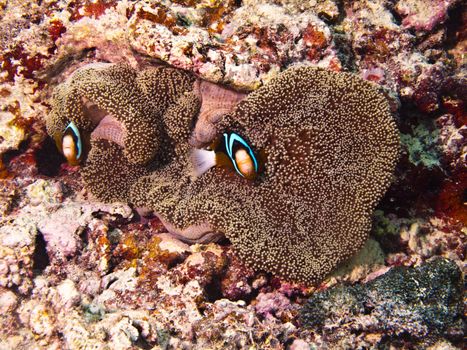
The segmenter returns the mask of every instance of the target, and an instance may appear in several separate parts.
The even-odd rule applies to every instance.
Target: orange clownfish
[[[70,122],[61,134],[54,136],[57,147],[65,157],[67,161],[70,165],[78,165],[82,160],[84,156],[83,141],[78,128],[74,123],[75,122]]]
[[[201,175],[214,166],[231,168],[242,177],[251,180],[256,178],[260,169],[260,161],[246,140],[236,133],[232,132],[228,133],[223,133],[221,140],[214,142],[209,150],[201,149],[196,149],[192,152],[191,157],[194,168],[194,173],[196,177]]]

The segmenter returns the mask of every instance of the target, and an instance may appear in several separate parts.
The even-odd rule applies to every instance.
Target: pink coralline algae
[[[441,1],[437,0],[405,0],[403,1],[398,1],[395,6],[395,10],[402,18],[402,26],[405,28],[412,29],[418,32],[430,32],[437,26],[444,23],[448,18],[448,10],[461,1],[455,0],[445,0]]]
[[[285,314],[290,313],[292,307],[290,301],[287,297],[280,293],[260,293],[256,299],[255,308],[256,312],[261,315],[265,317],[270,317],[274,315],[280,318],[283,318]]]
[[[346,4],[345,8],[347,15],[341,26],[345,30],[358,62],[363,70],[363,77],[376,82],[390,90],[398,93],[398,97],[409,103],[414,103],[422,112],[429,113],[438,110],[442,93],[443,84],[452,73],[448,58],[440,57],[443,52],[435,48],[447,41],[446,34],[434,34],[423,40],[417,37],[422,29],[417,27],[415,34],[410,25],[398,25],[393,13],[389,10],[393,5],[386,1],[360,1]],[[448,10],[460,5],[458,1],[433,1],[433,6],[427,6],[426,1],[400,1],[394,6],[396,11],[410,10],[420,18],[426,18],[418,9],[429,12],[431,16],[434,9],[439,12],[439,16],[434,19],[430,29],[448,18]]]
[[[446,114],[438,118],[436,122],[440,129],[440,139],[446,159],[451,169],[460,171],[467,167],[467,146],[465,142],[467,135],[467,130],[466,117],[458,119],[452,114]]]

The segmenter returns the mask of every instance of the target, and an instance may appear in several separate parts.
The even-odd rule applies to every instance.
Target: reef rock
[[[322,20],[309,8],[297,11],[298,5],[285,7],[265,2],[245,2],[242,7],[232,0],[201,3],[193,7],[189,2],[158,2],[138,1],[130,8],[129,33],[131,46],[139,52],[164,61],[176,67],[190,70],[206,80],[221,83],[227,83],[244,90],[252,90],[267,82],[283,68],[295,62],[304,61],[324,67],[339,70],[340,64],[335,50],[331,31],[326,23]]]
[[[309,299],[301,311],[301,319],[304,326],[313,328],[334,344],[339,344],[357,330],[370,333],[381,342],[392,342],[394,345],[401,334],[414,343],[431,344],[444,337],[457,342],[463,338],[464,332],[463,309],[463,281],[462,274],[456,264],[449,260],[440,258],[416,268],[394,268],[385,274],[364,285],[335,287],[315,294]]]
[[[304,350],[319,349],[407,348],[435,350],[462,349],[462,282],[457,267],[466,272],[467,213],[465,209],[467,105],[465,63],[467,40],[467,3],[460,0],[202,0],[0,0],[0,328],[0,349],[202,349],[247,348]],[[207,146],[223,128],[222,120],[241,103],[291,66],[304,65],[348,72],[371,82],[388,99],[390,111],[402,135],[401,157],[386,195],[381,198],[370,229],[371,214],[365,214],[370,238],[361,253],[342,263],[342,268],[313,286],[287,282],[274,274],[245,266],[235,247],[254,247],[258,239],[244,240],[240,230],[227,227],[226,231],[241,238],[234,244],[227,240],[206,244],[200,243],[200,230],[187,231],[195,245],[168,236],[168,230],[182,232],[153,216],[148,208],[137,208],[122,203],[102,204],[93,195],[89,179],[95,179],[95,188],[115,189],[110,193],[128,203],[129,187],[114,185],[151,173],[157,177],[159,195],[167,189],[190,198],[194,192],[176,191],[173,182],[181,180],[182,167],[173,169],[176,175],[154,174],[150,158],[157,153],[166,164],[186,159],[187,149]],[[112,91],[112,97],[97,102],[97,112],[116,97],[128,118],[149,112],[162,130],[133,143],[133,152],[125,151],[122,129],[109,114],[95,135],[104,136],[80,167],[68,165],[47,133],[47,119],[58,106],[72,117],[79,107],[96,109],[81,97],[100,100],[104,91]],[[152,206],[164,212],[171,221],[182,223],[200,215],[200,207],[181,196],[172,201],[156,201]],[[139,76],[142,71],[156,70],[169,64],[192,81],[181,94],[173,94],[173,85],[150,85],[151,75]],[[97,64],[125,66],[126,77],[143,79],[140,84],[119,82],[123,75],[88,74],[89,86],[70,82],[79,68]],[[226,223],[245,220],[248,216],[251,193],[239,203],[232,201],[232,215],[219,214]],[[224,180],[202,198],[207,214],[213,213],[213,193],[229,191]],[[68,80],[64,95],[73,96],[67,106],[52,101],[52,90]],[[282,218],[264,222],[260,237]],[[55,125],[60,133],[69,124],[66,118]],[[118,159],[134,159],[123,167],[115,166]],[[148,177],[140,188],[154,190]],[[331,200],[329,213],[341,205]],[[255,151],[257,142],[244,135]],[[135,160],[145,171],[134,172]],[[339,250],[339,238],[329,243]],[[259,109],[271,111],[276,102]],[[150,143],[157,147],[139,152]],[[153,86],[144,93],[139,86]],[[175,205],[187,210],[170,210]],[[211,103],[221,100],[222,108]],[[281,207],[288,218],[287,205]],[[186,185],[194,180],[186,176]],[[333,254],[323,258],[336,260]]]

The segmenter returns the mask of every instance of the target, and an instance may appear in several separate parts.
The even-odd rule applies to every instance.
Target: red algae
[[[211,34],[220,34],[224,29],[227,22],[228,15],[235,9],[235,0],[228,0],[226,1],[219,1],[216,5],[212,6],[207,6],[205,9],[205,13],[203,17],[202,24],[204,27],[208,28],[208,32]]]
[[[221,281],[221,289],[222,295],[230,300],[242,300],[249,298],[253,290],[251,284],[252,280],[255,275],[254,271],[244,265],[231,250],[227,254],[229,260],[226,266],[226,270],[224,276]]]
[[[92,17],[97,19],[104,14],[106,10],[114,7],[118,4],[116,0],[96,0],[98,1],[90,0],[76,0],[71,2],[69,6],[72,11],[70,20],[75,21],[80,19],[84,17]]]
[[[314,60],[318,60],[322,54],[322,50],[326,47],[328,43],[326,38],[322,32],[315,29],[313,25],[308,25],[303,34],[304,43],[308,49],[306,55],[308,59],[312,61]]]
[[[130,266],[136,267],[136,260],[140,255],[140,248],[138,247],[136,238],[134,232],[130,232],[126,234],[122,238],[120,242],[114,250],[113,249],[112,255],[120,260],[124,260]]]
[[[171,14],[167,8],[161,7],[157,7],[151,12],[145,10],[141,8],[137,13],[136,16],[142,19],[147,20],[153,23],[161,24],[168,28],[175,34],[181,34],[185,32],[183,28],[176,26],[177,22],[176,18]]]
[[[18,45],[12,50],[5,52],[0,55],[0,64],[3,71],[7,73],[6,77],[0,79],[4,81],[8,81],[13,82],[16,75],[20,74],[26,78],[31,79],[35,77],[35,73],[39,70],[43,68],[43,61],[47,58],[45,55],[39,54],[32,56],[28,55],[22,48],[22,47]]]
[[[54,42],[59,38],[66,32],[66,28],[60,20],[57,19],[55,20],[50,21],[50,25],[48,29],[49,34],[51,38]]]
[[[156,282],[157,279],[173,265],[177,262],[183,260],[183,255],[175,252],[171,252],[167,250],[161,249],[160,244],[162,240],[159,236],[152,236],[146,244],[146,245],[142,247],[140,255],[141,257],[141,266],[139,270],[139,277],[140,283],[147,283],[151,284]]]
[[[191,280],[197,280],[202,287],[205,287],[215,281],[217,281],[227,263],[227,258],[224,252],[221,253],[208,250],[197,253],[198,257],[194,258],[188,259],[185,264],[183,269],[184,273],[182,279],[185,283]]]
[[[436,202],[436,212],[438,216],[454,220],[465,225],[467,225],[467,173],[462,171],[460,171],[452,176],[450,179],[445,180],[441,186],[441,190],[438,198]]]
[[[442,97],[442,105],[444,109],[455,117],[455,125],[459,128],[464,125],[467,125],[467,114],[465,102],[463,100],[449,97]]]
[[[388,45],[390,41],[395,39],[394,34],[390,31],[384,28],[375,31],[371,36],[367,36],[362,38],[360,43],[358,44],[362,46],[358,48],[359,52],[362,56],[364,61],[369,62],[384,62],[387,58],[390,52],[390,49]]]

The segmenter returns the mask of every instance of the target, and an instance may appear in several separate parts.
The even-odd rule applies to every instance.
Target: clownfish
[[[67,161],[70,165],[77,165],[81,162],[84,157],[83,140],[78,128],[74,122],[70,122],[61,134],[54,136],[57,147],[65,157]]]
[[[246,140],[236,133],[231,132],[229,133],[223,133],[221,138],[217,140],[207,149],[196,149],[191,152],[191,159],[194,170],[194,175],[197,177],[203,174],[211,168],[215,166],[220,167],[224,167],[232,169],[239,175],[247,179],[252,180],[256,178],[261,168],[261,159],[256,156],[253,150]]]

